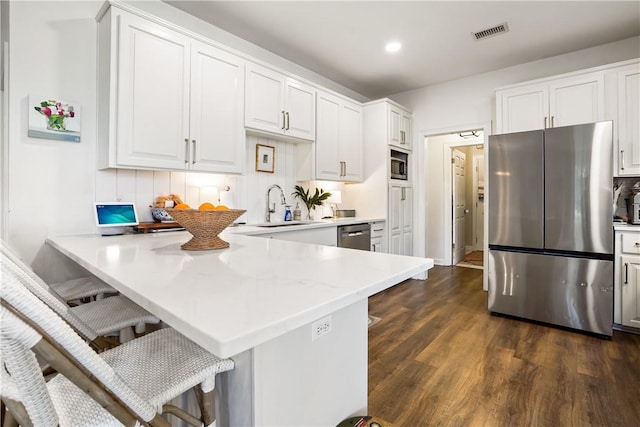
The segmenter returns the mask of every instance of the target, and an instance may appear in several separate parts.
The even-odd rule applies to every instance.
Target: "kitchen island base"
[[[367,413],[367,300],[363,300],[335,312],[331,316],[331,332],[312,340],[312,322],[233,357],[236,366],[234,370],[220,375],[217,383],[218,399],[221,407],[216,426],[335,426],[342,420],[354,415]]]

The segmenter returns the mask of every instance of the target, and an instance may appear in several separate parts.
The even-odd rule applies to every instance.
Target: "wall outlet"
[[[332,319],[330,315],[313,323],[312,326],[312,342],[319,338],[331,332],[332,328]]]

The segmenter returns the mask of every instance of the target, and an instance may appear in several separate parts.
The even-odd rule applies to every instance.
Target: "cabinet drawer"
[[[640,233],[621,233],[621,250],[623,253],[640,254]]]
[[[383,222],[373,222],[375,223],[371,223],[371,238],[378,237],[383,237],[384,235],[384,231],[385,227]]]

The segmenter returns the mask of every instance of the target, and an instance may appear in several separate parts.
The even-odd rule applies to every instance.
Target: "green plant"
[[[299,199],[304,203],[307,208],[309,212],[317,206],[321,206],[325,200],[331,196],[331,192],[325,192],[324,190],[316,188],[315,192],[311,197],[309,194],[309,189],[305,190],[302,186],[298,185],[294,187],[295,191],[291,194],[295,197]]]

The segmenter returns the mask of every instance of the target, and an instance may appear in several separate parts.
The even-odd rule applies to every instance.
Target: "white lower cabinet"
[[[615,236],[615,256],[616,260],[615,287],[616,303],[613,307],[619,309],[614,311],[614,321],[626,327],[640,328],[640,230],[636,231],[616,231]]]
[[[388,217],[389,229],[389,252],[393,254],[406,255],[413,255],[412,198],[412,187],[407,185],[395,184],[389,185],[389,213]]]
[[[328,246],[337,246],[337,227],[324,227],[320,228],[317,228],[298,230],[276,232],[256,235],[256,237],[261,237],[279,240],[293,241],[306,243],[310,243]]]
[[[381,221],[371,223],[371,252],[386,252],[385,238],[385,222]]]

